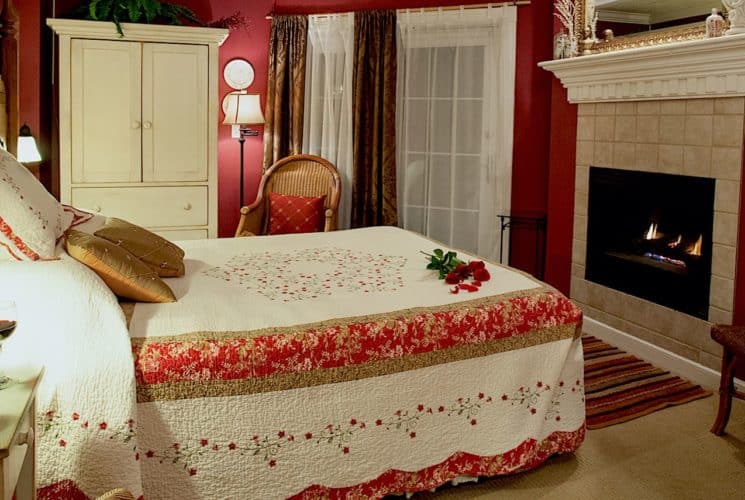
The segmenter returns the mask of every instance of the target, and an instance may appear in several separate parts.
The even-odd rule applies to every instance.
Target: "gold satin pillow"
[[[157,275],[149,266],[123,248],[109,241],[90,234],[71,230],[67,232],[66,246],[68,254],[87,266],[97,273],[116,295],[140,302],[174,302],[176,299],[171,289]]]
[[[141,227],[117,218],[109,218],[104,226],[93,234],[111,242],[125,249],[140,259],[152,269],[161,277],[176,277],[183,276],[185,272],[183,259],[185,254],[183,250],[171,242]]]

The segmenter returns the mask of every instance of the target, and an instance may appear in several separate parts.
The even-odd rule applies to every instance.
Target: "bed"
[[[418,235],[396,228],[370,228],[329,233],[182,242],[186,255],[186,276],[167,280],[179,300],[171,304],[121,304],[92,271],[62,253],[58,261],[0,263],[5,290],[12,289],[22,320],[6,351],[20,360],[31,356],[47,368],[39,396],[39,498],[86,498],[120,486],[146,498],[365,498],[433,489],[453,479],[510,474],[535,468],[554,454],[574,452],[585,436],[581,311],[559,292],[515,270],[488,263],[492,278],[475,293],[454,293],[426,267],[426,253],[439,245]],[[96,218],[78,228],[92,231]]]

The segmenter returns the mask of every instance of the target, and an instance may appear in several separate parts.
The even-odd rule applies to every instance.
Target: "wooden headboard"
[[[0,116],[0,136],[8,151],[15,155],[17,151],[18,134],[20,129],[19,116],[19,50],[18,31],[19,19],[12,0],[0,0],[0,60]]]

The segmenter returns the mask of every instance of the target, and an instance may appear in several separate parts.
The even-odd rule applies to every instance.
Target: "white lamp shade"
[[[227,95],[223,102],[223,110],[225,113],[224,125],[255,125],[264,124],[265,122],[260,103],[260,96],[256,94],[248,94],[236,92]]]
[[[18,138],[17,159],[19,163],[30,163],[41,162],[42,159],[34,137],[29,135],[30,136],[21,136]]]

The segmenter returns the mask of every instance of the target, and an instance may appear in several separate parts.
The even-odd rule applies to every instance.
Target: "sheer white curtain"
[[[306,89],[304,125],[303,152],[320,156],[332,162],[337,168],[342,179],[342,193],[339,210],[338,222],[339,228],[348,228],[350,224],[351,206],[351,185],[353,154],[352,129],[352,97],[354,34],[354,21],[353,14],[339,14],[341,15],[309,16],[306,79]]]
[[[497,259],[499,234],[497,214],[509,213],[511,192],[516,34],[516,6],[435,11],[399,11],[398,89],[397,104],[397,175],[400,224],[456,248],[460,248],[487,258]]]

